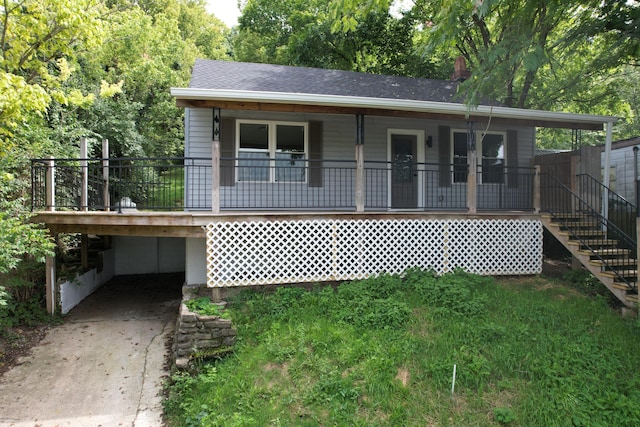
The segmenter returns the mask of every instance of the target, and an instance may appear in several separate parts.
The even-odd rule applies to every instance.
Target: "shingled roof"
[[[511,108],[498,105],[486,105],[470,106],[464,105],[460,97],[456,97],[457,83],[451,81],[380,75],[334,70],[264,64],[231,62],[199,59],[194,66],[189,88],[171,88],[171,93],[176,99],[178,106],[192,108],[209,108],[339,114],[355,114],[433,119],[438,120],[487,121],[534,126],[580,129],[602,130],[605,123],[611,125],[618,119],[610,116],[590,115]]]
[[[460,102],[455,96],[457,88],[455,82],[441,80],[381,75],[337,70],[264,64],[198,59],[194,65],[190,87],[196,89],[214,89],[325,95],[346,96],[440,102]]]

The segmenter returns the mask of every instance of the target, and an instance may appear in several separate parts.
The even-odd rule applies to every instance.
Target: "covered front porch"
[[[32,211],[120,212],[210,212],[217,213],[274,211],[281,212],[315,211],[320,212],[448,211],[473,213],[477,211],[536,211],[536,168],[501,167],[488,170],[481,167],[470,168],[466,165],[425,163],[404,160],[392,162],[328,159],[287,161],[285,168],[281,159],[247,160],[243,158],[222,158],[218,167],[206,158],[104,158],[96,159],[42,159],[32,161]],[[232,185],[220,185],[219,175],[239,177]],[[282,177],[274,180],[261,179],[266,176]],[[452,182],[452,177],[462,177],[456,182]]]

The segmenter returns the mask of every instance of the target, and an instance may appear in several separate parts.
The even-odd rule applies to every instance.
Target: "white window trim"
[[[235,143],[235,147],[236,169],[239,165],[240,151],[240,128],[241,124],[262,124],[267,125],[269,129],[268,140],[269,161],[270,172],[268,181],[241,181],[237,178],[240,174],[236,173],[236,183],[267,183],[276,184],[280,183],[285,184],[308,184],[308,173],[305,173],[305,181],[275,181],[275,158],[277,146],[277,125],[300,126],[304,128],[304,156],[302,160],[308,161],[309,149],[309,139],[308,122],[281,121],[265,120],[259,120],[241,119],[236,120]]]
[[[503,156],[505,169],[508,167],[507,160],[508,159],[507,152],[507,131],[489,131],[475,130],[476,144],[476,158],[477,168],[482,167],[482,136],[486,134],[495,135],[502,135],[503,138],[504,152]],[[454,153],[454,135],[457,133],[463,133],[466,135],[468,131],[465,129],[451,129],[450,140],[450,164],[453,165]],[[451,173],[452,174],[451,181],[453,184],[466,185],[468,182],[455,182],[453,167]],[[486,185],[504,185],[507,181],[505,176],[505,182],[499,183],[485,183],[479,180],[479,183]],[[467,151],[467,164],[469,155]],[[483,177],[482,173],[480,177]]]

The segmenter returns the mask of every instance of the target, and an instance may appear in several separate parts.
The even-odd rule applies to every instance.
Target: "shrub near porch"
[[[632,374],[640,361],[640,329],[635,321],[621,319],[601,298],[588,298],[560,283],[541,278],[495,280],[459,272],[439,277],[415,270],[406,272],[405,278],[386,276],[308,291],[295,288],[279,288],[274,294],[246,291],[233,300],[228,308],[239,335],[234,355],[200,367],[198,375],[178,374],[174,376],[165,407],[172,426],[284,425],[630,425],[640,423],[640,410],[635,403],[640,397],[640,381]],[[455,393],[451,398],[451,382],[454,363],[458,366]]]

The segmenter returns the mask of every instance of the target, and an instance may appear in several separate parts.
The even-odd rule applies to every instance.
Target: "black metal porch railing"
[[[477,172],[477,210],[531,210],[534,208],[533,203],[534,196],[533,192],[534,182],[536,174],[534,168],[515,167],[501,166],[492,168],[484,166],[479,166]]]
[[[54,195],[50,202],[56,209],[75,210],[116,210],[129,209],[166,211],[185,210],[210,210],[212,205],[212,170],[210,158],[113,158],[109,159],[41,159],[32,161],[32,209],[37,210],[47,209],[47,174],[53,171]],[[221,210],[293,210],[316,209],[353,211],[356,207],[356,163],[352,160],[334,160],[222,158],[220,164],[219,189],[218,193]],[[454,166],[426,163],[401,163],[365,161],[363,173],[365,210],[397,209],[402,210],[422,209],[467,210],[467,184],[456,182],[453,178]],[[481,210],[532,210],[534,170],[529,168],[510,168],[503,170],[501,179],[493,170],[490,182],[484,182],[481,169],[478,174],[477,187],[477,207]],[[87,199],[83,207],[83,193]]]
[[[181,210],[185,208],[185,172],[188,170],[197,185],[203,185],[210,174],[210,159],[182,158],[113,158],[109,159],[87,159],[85,167],[79,159],[53,159],[54,172],[54,198],[53,203],[56,209],[76,210],[86,208],[82,205],[83,173],[87,173],[87,210],[98,210],[140,209],[149,210]],[[47,209],[46,189],[49,159],[32,160],[32,210]],[[206,209],[206,203],[190,207]],[[108,166],[104,165],[103,160],[108,160]]]
[[[629,266],[636,264],[627,260],[635,260],[637,243],[636,239],[609,219],[604,217],[600,211],[601,205],[596,203],[597,199],[588,193],[586,199],[575,193],[551,175],[543,174],[541,178],[541,211],[550,213],[554,218],[570,235],[572,240],[580,242],[581,247],[586,248],[594,259],[599,260],[606,269],[614,273],[616,280],[627,284],[630,289],[637,290],[635,279],[625,275],[625,271],[631,270]]]

